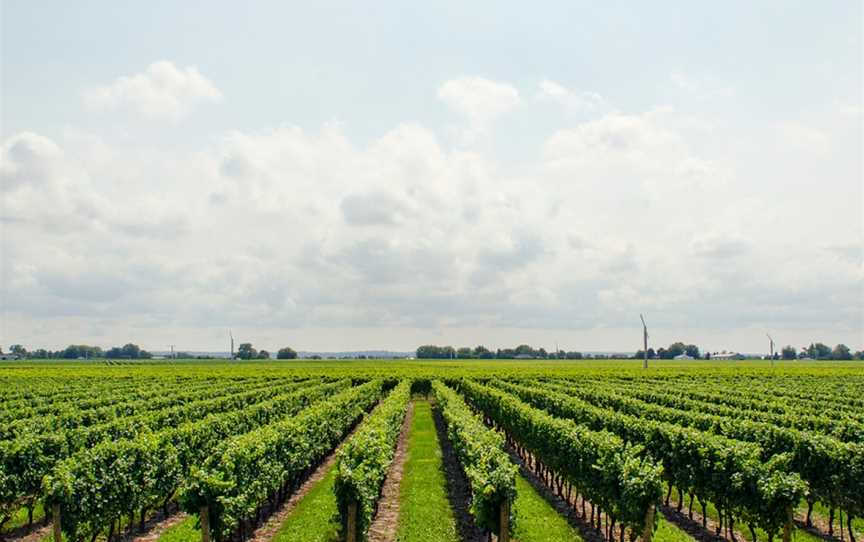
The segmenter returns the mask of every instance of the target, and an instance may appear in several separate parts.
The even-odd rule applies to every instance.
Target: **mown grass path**
[[[433,420],[431,404],[425,400],[418,400],[415,404],[414,417],[408,439],[408,455],[405,465],[400,491],[400,505],[399,526],[396,538],[398,542],[459,542],[454,516],[447,496],[441,449]]]
[[[338,540],[338,526],[335,520],[337,516],[337,508],[333,490],[335,478],[335,463],[327,472],[322,480],[312,487],[296,505],[272,540],[276,542],[333,542]]]
[[[519,542],[558,542],[581,541],[582,538],[577,530],[544,498],[537,492],[525,478],[520,475],[517,478],[517,497],[513,507],[517,518],[514,533],[515,540]]]

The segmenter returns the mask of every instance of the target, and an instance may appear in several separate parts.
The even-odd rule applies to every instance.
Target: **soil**
[[[795,521],[796,527],[828,542],[841,542],[841,531],[839,517],[839,511],[834,512],[836,513],[834,524],[834,535],[829,535],[828,518],[814,512],[811,516],[812,527],[806,526],[806,510],[797,510],[795,516]],[[843,516],[843,536],[842,540],[848,540],[847,519],[845,513]],[[853,531],[853,536],[856,536],[857,541],[859,538],[859,534]]]
[[[30,527],[21,527],[7,533],[0,535],[0,540],[6,541],[7,540],[17,542],[37,542],[51,533],[52,527],[51,523],[43,521],[35,524]]]
[[[131,537],[123,537],[121,542],[154,542],[168,529],[186,520],[188,516],[185,512],[179,512],[160,521],[156,521],[151,525],[149,521],[145,526],[146,532],[142,534]]]
[[[400,498],[400,486],[404,471],[404,467],[407,457],[407,444],[413,418],[414,402],[412,401],[408,406],[398,440],[395,453],[382,489],[382,495],[379,500],[377,512],[368,530],[368,542],[391,542],[395,541],[398,528]]]
[[[687,504],[682,505],[682,510],[677,512],[677,502],[670,500],[669,506],[661,505],[659,509],[670,523],[672,523],[695,539],[701,542],[712,542],[728,540],[722,532],[717,536],[716,529],[719,523],[711,518],[707,518],[707,528],[702,527],[702,514],[698,512],[699,506],[694,500],[693,517],[691,520],[687,511]],[[733,532],[733,539],[742,541],[746,540],[740,531],[736,529]],[[776,534],[782,536],[782,532]]]

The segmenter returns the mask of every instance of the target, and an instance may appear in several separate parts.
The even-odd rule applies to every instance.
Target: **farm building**
[[[686,353],[683,353],[679,355],[674,357],[675,360],[691,360],[696,359]]]
[[[717,360],[742,360],[746,358],[742,354],[735,352],[724,352],[722,353],[713,353],[711,356],[712,359]]]

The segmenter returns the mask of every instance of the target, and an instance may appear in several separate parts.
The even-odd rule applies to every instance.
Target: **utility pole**
[[[766,335],[769,339],[770,351],[770,360],[771,360],[770,364],[773,369],[774,365],[774,343],[773,339],[770,335],[766,333]]]
[[[171,359],[176,359],[175,354],[175,350],[174,352],[175,345],[171,344],[173,345],[169,345],[170,349],[170,355]]]
[[[640,318],[643,324],[643,369],[648,369],[648,337],[647,326],[643,316],[640,312]]]
[[[233,335],[230,329],[229,328],[230,346],[230,359],[233,360],[234,358],[234,340]]]

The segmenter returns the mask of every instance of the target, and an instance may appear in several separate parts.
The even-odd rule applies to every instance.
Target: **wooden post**
[[[645,519],[645,524],[642,538],[643,542],[650,542],[652,539],[654,527],[655,505],[651,504],[646,512]]]
[[[510,504],[509,499],[505,499],[500,506],[500,511],[499,536],[498,538],[499,542],[510,542]]]
[[[357,542],[357,503],[353,501],[349,501],[347,509],[346,542]]]
[[[787,520],[784,526],[783,535],[783,542],[791,542],[792,524],[793,526],[794,517],[792,507],[787,508]],[[841,525],[842,528],[842,522]]]
[[[201,529],[202,533],[202,542],[210,542],[211,538],[210,528],[209,513],[209,507],[205,505],[200,508],[199,516]]]
[[[54,542],[62,542],[61,521],[61,516],[60,507],[59,503],[54,503],[52,507],[53,538]]]

